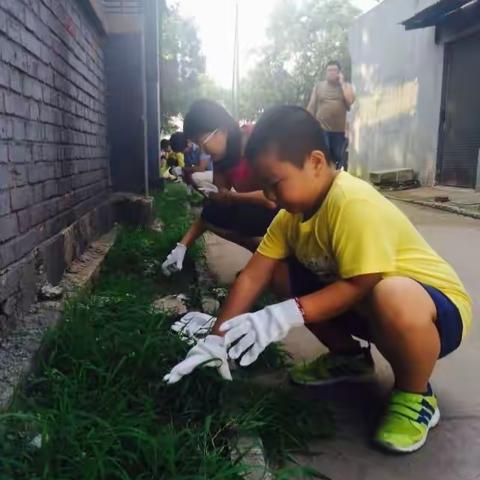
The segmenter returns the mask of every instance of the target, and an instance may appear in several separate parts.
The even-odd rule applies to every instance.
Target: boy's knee
[[[403,327],[408,327],[409,325],[418,324],[419,319],[434,320],[436,312],[435,306],[431,298],[422,285],[411,279],[404,277],[390,277],[382,280],[374,288],[370,298],[371,307],[374,313],[374,321],[379,322],[387,323],[392,326]]]

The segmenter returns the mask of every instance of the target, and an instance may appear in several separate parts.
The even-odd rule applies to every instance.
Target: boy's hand
[[[163,380],[169,384],[177,383],[183,377],[191,373],[196,368],[200,366],[216,367],[220,375],[226,380],[232,380],[232,378],[228,364],[227,353],[225,345],[224,338],[214,335],[209,335],[203,340],[198,341],[196,345],[189,351],[185,359],[174,367],[167,375],[165,375]]]
[[[240,363],[241,366],[247,366],[256,361],[261,352],[271,343],[279,341],[285,338],[290,329],[304,324],[304,318],[295,300],[291,299],[281,303],[275,304],[253,313],[249,313],[238,316],[224,323],[220,327],[220,331],[225,333],[225,344],[227,347],[238,341],[228,352],[230,358],[237,359],[242,356]]]
[[[216,317],[200,312],[189,312],[171,326],[172,330],[178,333],[180,337],[190,343],[192,343],[200,337],[209,333],[216,321]]]
[[[187,248],[186,246],[178,242],[177,245],[166,258],[162,265],[162,271],[165,276],[170,276],[170,274],[182,270],[183,266],[183,262],[186,254]]]

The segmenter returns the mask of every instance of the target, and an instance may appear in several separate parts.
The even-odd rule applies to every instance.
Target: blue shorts
[[[433,300],[437,313],[436,326],[438,330],[440,339],[441,347],[439,358],[444,357],[458,348],[462,340],[463,324],[459,311],[455,304],[443,293],[437,289],[429,285],[421,284]],[[321,279],[294,258],[288,259],[290,288],[293,296],[300,296],[309,294],[324,288],[326,285]],[[359,323],[360,317],[356,314],[352,312],[344,315],[349,323],[354,325]],[[367,331],[351,331],[356,336],[369,340]]]

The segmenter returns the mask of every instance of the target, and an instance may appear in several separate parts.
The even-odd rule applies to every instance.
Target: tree
[[[347,79],[350,73],[350,61],[348,51],[348,29],[355,17],[361,12],[347,0],[280,0],[272,15],[267,32],[268,43],[262,51],[256,65],[242,82],[240,97],[240,110],[242,118],[253,120],[266,108],[279,103],[306,105],[314,84],[323,74],[327,62],[331,59],[339,60],[343,66]]]
[[[162,121],[162,130],[168,131],[172,129],[171,119],[185,114],[189,106],[198,95],[205,77],[206,64],[205,57],[201,51],[201,43],[196,25],[192,19],[182,17],[179,13],[177,5],[168,7],[163,3],[160,31],[160,49],[161,53],[160,64],[160,78]]]

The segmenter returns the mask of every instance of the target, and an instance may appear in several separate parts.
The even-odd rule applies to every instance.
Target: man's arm
[[[350,83],[344,81],[343,75],[341,75],[340,78],[340,86],[341,86],[345,102],[348,108],[349,110],[351,106],[355,101],[355,95],[353,87]]]
[[[224,335],[219,332],[219,328],[222,323],[238,315],[248,312],[256,300],[272,281],[274,270],[279,261],[274,259],[269,258],[257,252],[253,256],[247,265],[240,274],[231,288],[228,296],[218,315],[217,321],[213,329],[213,334],[218,335]]]
[[[316,84],[313,88],[309,102],[306,109],[311,115],[315,117],[316,116],[317,106],[317,87]]]
[[[304,296],[299,299],[301,305],[304,311],[305,323],[319,323],[336,317],[349,310],[365,297],[375,286],[382,278],[382,274],[369,274],[362,275],[345,280],[340,280],[316,292]]]

